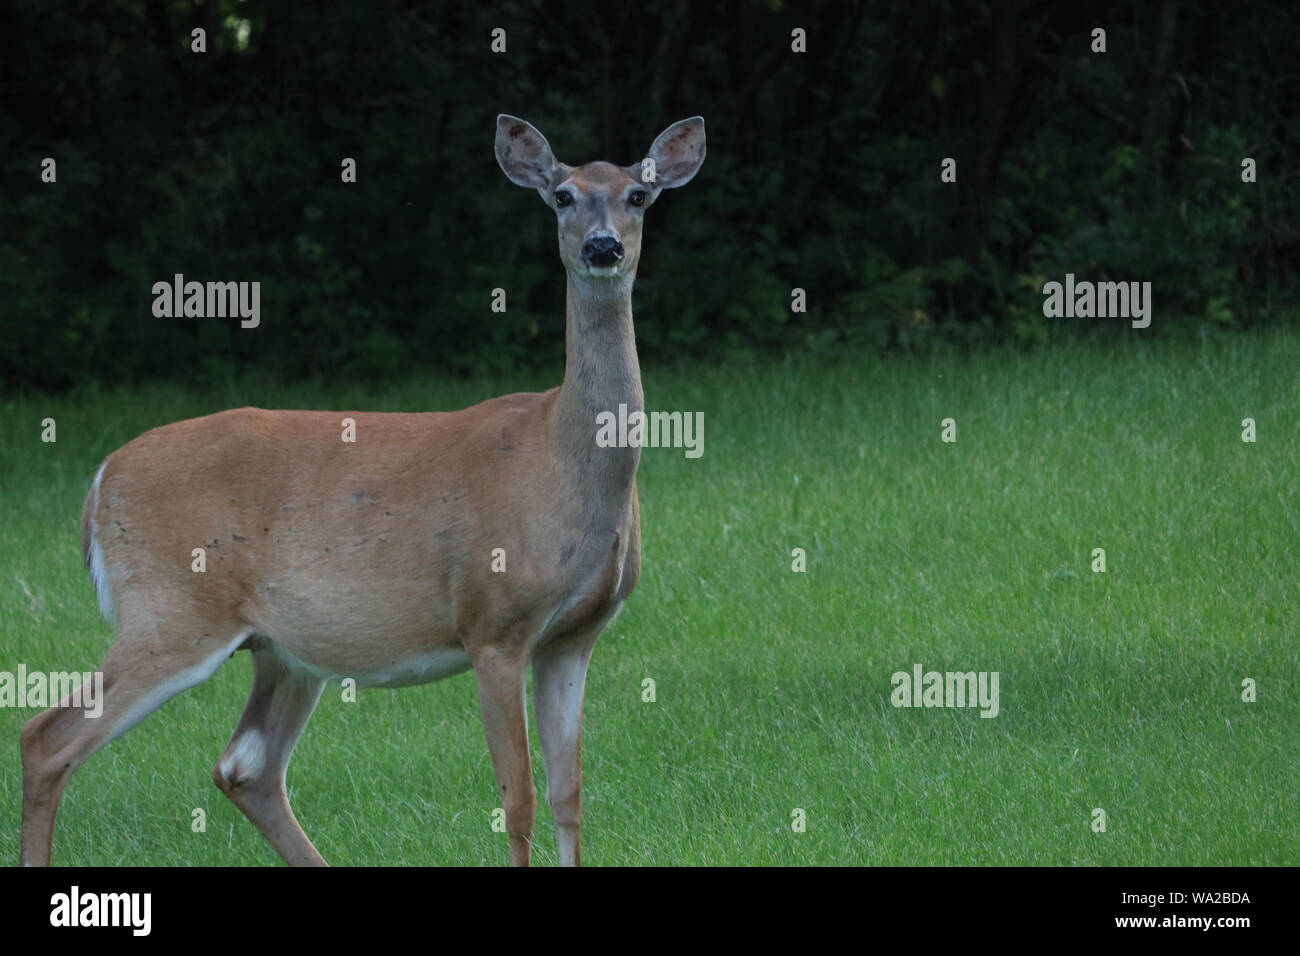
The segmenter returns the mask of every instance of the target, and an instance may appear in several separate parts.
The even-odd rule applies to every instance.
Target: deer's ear
[[[704,120],[700,115],[675,123],[662,132],[655,140],[646,156],[654,162],[655,172],[655,185],[660,188],[675,188],[686,184],[695,176],[703,162],[706,153]]]
[[[507,177],[517,185],[537,189],[545,195],[550,186],[555,171],[558,165],[544,136],[530,124],[523,120],[507,114],[500,114],[498,118],[495,145],[495,155],[500,166]]]

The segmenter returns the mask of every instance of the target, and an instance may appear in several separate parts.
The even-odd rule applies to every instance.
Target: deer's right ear
[[[700,115],[677,122],[662,132],[653,143],[647,157],[654,161],[657,177],[655,181],[658,188],[675,188],[687,184],[698,171],[706,155],[704,120]]]
[[[507,177],[516,184],[524,187],[538,189],[545,196],[550,186],[557,164],[545,137],[535,128],[524,120],[501,113],[498,117],[495,145],[495,155],[500,166]]]

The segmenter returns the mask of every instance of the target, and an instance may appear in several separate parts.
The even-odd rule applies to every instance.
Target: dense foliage
[[[590,4],[515,0],[478,4],[137,0],[13,1],[0,45],[0,388],[62,389],[80,382],[175,376],[194,381],[249,367],[271,378],[390,375],[420,364],[459,373],[561,362],[563,286],[550,212],[503,177],[491,156],[496,113],[517,113],[540,127],[562,160],[635,162],[667,123],[699,112],[708,121],[709,157],[699,178],[650,213],[636,303],[642,357],[661,360],[872,343],[887,349],[1011,337],[1031,341],[1119,324],[1043,318],[1043,283],[1067,274],[1153,283],[1154,327],[1247,326],[1287,315],[1297,300],[1300,200],[1294,157],[1300,144],[1296,55],[1300,8],[1292,4],[883,2]],[[254,333],[227,319],[156,319],[151,286],[178,273],[201,280],[260,280],[262,324]],[[340,182],[342,157],[358,160],[358,182]],[[944,157],[957,159],[957,183],[939,181]],[[40,182],[43,158],[57,160],[57,184]],[[807,312],[791,313],[793,287],[807,290]],[[206,29],[207,52],[190,52],[193,28]],[[493,288],[507,290],[507,312],[490,311]],[[1255,159],[1259,181],[1242,182],[1242,158]],[[1106,28],[1106,53],[1091,52],[1093,28]],[[791,51],[793,29],[807,30],[807,53]],[[506,53],[491,52],[492,30],[506,30]]]

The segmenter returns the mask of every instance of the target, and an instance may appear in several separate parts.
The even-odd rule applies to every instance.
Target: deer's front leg
[[[580,833],[582,817],[581,787],[582,783],[581,748],[582,718],[586,672],[598,630],[593,633],[577,635],[539,648],[534,657],[534,698],[538,721],[538,733],[544,756],[547,776],[547,797],[555,820],[559,863],[563,866],[580,866]]]
[[[528,867],[535,822],[536,799],[529,754],[525,693],[525,660],[523,656],[498,648],[486,648],[473,657],[485,733],[497,779],[509,837],[511,865]]]

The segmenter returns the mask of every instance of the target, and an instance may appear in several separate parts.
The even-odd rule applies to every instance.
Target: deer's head
[[[536,189],[557,216],[561,259],[571,278],[584,283],[607,284],[615,280],[630,280],[635,274],[639,259],[644,212],[665,188],[681,187],[694,177],[705,157],[704,120],[697,116],[674,123],[655,139],[644,161],[624,168],[601,160],[576,167],[557,162],[544,136],[526,121],[504,114],[498,117],[494,154],[507,177],[518,185]]]

